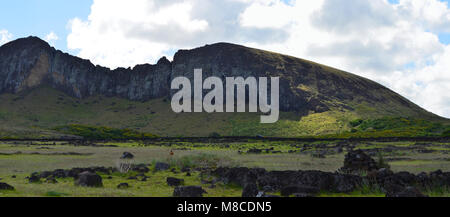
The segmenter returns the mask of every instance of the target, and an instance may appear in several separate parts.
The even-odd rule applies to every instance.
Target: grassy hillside
[[[284,137],[315,136],[323,135],[344,134],[356,129],[360,132],[371,132],[365,123],[355,127],[353,121],[360,119],[366,120],[380,118],[387,112],[382,109],[373,109],[369,106],[361,105],[356,106],[356,110],[345,110],[337,109],[321,113],[312,113],[303,115],[292,112],[281,114],[280,121],[275,124],[259,124],[260,114],[252,113],[222,113],[210,114],[202,113],[198,114],[192,113],[176,114],[171,111],[169,99],[157,99],[146,102],[136,102],[114,97],[110,98],[102,96],[98,96],[81,99],[74,98],[48,87],[40,87],[40,88],[18,94],[6,94],[0,95],[0,138],[36,138],[55,137],[63,135],[80,135],[90,139],[86,131],[75,132],[73,128],[67,128],[68,125],[90,126],[89,130],[94,131],[109,132],[115,130],[107,128],[121,129],[123,131],[117,131],[124,139],[128,135],[140,135],[144,132],[146,136],[208,136],[213,133],[225,136],[253,136],[258,135]],[[448,123],[445,119],[435,120],[431,118],[423,121],[429,123],[438,121],[440,129],[435,132],[443,132]]]

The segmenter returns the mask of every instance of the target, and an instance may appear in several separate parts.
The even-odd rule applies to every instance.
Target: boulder
[[[179,186],[175,188],[173,194],[174,197],[202,197],[203,195],[203,194],[207,193],[202,187],[198,186]]]
[[[184,180],[183,179],[179,179],[171,177],[168,177],[166,180],[167,184],[170,186],[179,186],[183,184],[184,182]]]
[[[89,172],[90,171],[86,171],[81,173],[77,176],[79,177],[75,179],[75,184],[76,186],[89,187],[102,187],[103,185],[101,176],[100,176],[95,173]]]
[[[261,154],[263,150],[261,149],[250,149],[246,152],[249,154]]]
[[[6,183],[0,182],[0,190],[14,190],[14,187]]]
[[[155,165],[155,170],[158,171],[164,171],[169,169],[170,167],[170,165],[166,163],[161,162],[157,162]]]
[[[121,183],[116,187],[119,189],[125,189],[130,187],[128,183]]]

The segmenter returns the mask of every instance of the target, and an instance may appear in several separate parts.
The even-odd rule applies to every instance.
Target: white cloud
[[[44,40],[48,42],[49,44],[53,44],[53,42],[58,40],[59,38],[52,30],[50,33],[45,36]]]
[[[13,35],[6,30],[2,29],[0,31],[0,45],[2,45],[8,42],[12,39]]]
[[[95,63],[111,67],[128,66],[148,62],[154,62],[164,55],[171,56],[176,49],[189,48],[222,41],[237,43],[292,55],[326,64],[370,78],[382,83],[422,106],[438,114],[450,117],[450,99],[449,95],[450,79],[450,66],[447,60],[450,58],[450,47],[440,42],[437,33],[450,32],[450,11],[447,4],[436,0],[401,0],[396,4],[391,4],[386,0],[317,0],[313,1],[295,0],[288,1],[274,0],[227,0],[221,1],[199,0],[137,0],[132,2],[116,0],[94,0],[88,20],[74,19],[69,24],[71,32],[68,38],[68,47],[79,51],[79,56],[90,59]]]

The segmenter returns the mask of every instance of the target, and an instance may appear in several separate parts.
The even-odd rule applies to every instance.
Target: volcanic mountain
[[[352,127],[349,123],[357,119],[374,119],[386,117],[399,117],[448,123],[448,121],[427,111],[380,84],[356,75],[299,58],[227,43],[219,43],[190,50],[179,50],[171,61],[163,57],[155,65],[148,64],[138,65],[133,68],[119,68],[112,70],[108,68],[94,65],[88,60],[81,59],[54,49],[44,41],[36,37],[29,37],[12,41],[0,47],[0,137],[21,137],[25,135],[35,137],[44,137],[56,135],[55,127],[73,124],[119,128],[127,128],[143,132],[148,132],[163,136],[206,136],[212,133],[237,136],[263,135],[272,136],[291,136],[316,135],[340,133],[349,131]],[[281,119],[277,124],[259,125],[259,114],[240,113],[192,114],[185,113],[175,114],[170,109],[170,84],[173,78],[183,76],[193,79],[194,68],[203,68],[203,77],[215,76],[220,77],[280,77],[280,101]]]

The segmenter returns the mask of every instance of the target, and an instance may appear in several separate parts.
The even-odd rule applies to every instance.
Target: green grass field
[[[208,167],[231,167],[240,166],[252,168],[264,168],[268,170],[316,170],[333,172],[342,167],[345,153],[328,153],[325,158],[315,158],[315,153],[325,150],[330,150],[337,142],[322,142],[298,144],[294,142],[270,142],[252,141],[236,143],[221,143],[157,142],[150,144],[132,141],[120,143],[105,143],[106,147],[78,146],[69,145],[59,141],[55,145],[41,142],[0,142],[0,182],[5,182],[15,187],[15,191],[0,191],[0,196],[16,197],[29,196],[91,196],[95,197],[104,196],[110,197],[123,196],[127,197],[140,196],[150,197],[157,196],[167,197],[172,195],[173,187],[168,186],[165,181],[168,176],[185,179],[185,185],[200,185],[209,193],[204,196],[217,197],[240,196],[242,191],[239,187],[221,184],[217,184],[216,188],[211,188],[206,184],[201,184],[199,172],[193,172],[189,178],[179,170],[184,166],[195,166],[204,161]],[[178,173],[173,173],[168,171],[156,172],[151,171],[145,174],[150,178],[145,182],[126,179],[136,173],[124,174],[116,173],[112,175],[113,179],[107,179],[107,175],[103,175],[104,188],[91,188],[75,187],[73,179],[59,179],[57,184],[42,183],[38,184],[30,184],[25,178],[34,172],[97,166],[116,167],[121,155],[124,151],[132,152],[135,156],[134,162],[153,165],[157,162],[168,162]],[[375,142],[358,144],[357,148],[367,150],[385,148],[400,149],[382,153],[394,172],[407,171],[415,173],[435,171],[439,169],[443,171],[450,171],[450,143],[434,143],[426,147],[434,153],[418,153],[414,147],[422,145],[414,142]],[[319,196],[357,197],[362,196],[385,196],[375,190],[362,188],[354,192],[347,194],[331,194],[323,191]],[[276,153],[251,154],[245,153],[250,149],[273,149]],[[450,196],[447,190],[427,192],[433,196]],[[116,189],[117,184],[125,182],[131,185],[130,189]],[[299,153],[300,148],[306,144],[311,148]],[[174,156],[168,155],[172,149]],[[298,151],[290,154],[289,151]]]

